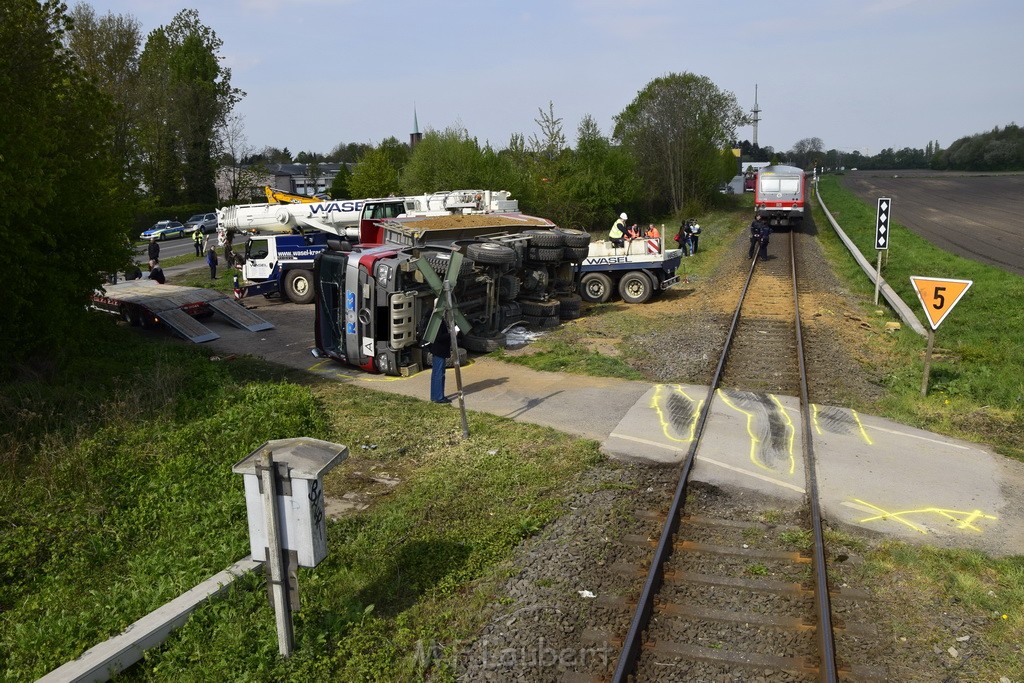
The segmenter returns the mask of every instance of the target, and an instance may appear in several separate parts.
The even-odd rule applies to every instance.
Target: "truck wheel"
[[[587,247],[591,241],[591,237],[589,233],[582,230],[567,228],[562,228],[558,227],[553,230],[562,235],[565,246],[574,248]]]
[[[527,250],[527,260],[546,263],[558,262],[563,259],[564,247],[538,247],[530,246]]]
[[[553,230],[541,229],[530,229],[522,231],[521,235],[530,237],[530,247],[555,248],[560,248],[565,244],[564,235]]]
[[[630,304],[647,302],[651,298],[653,291],[653,286],[646,274],[641,271],[631,271],[622,277],[619,283],[619,291],[620,295],[625,302]]]
[[[474,261],[482,264],[501,265],[511,264],[515,262],[517,258],[517,254],[513,248],[506,245],[495,242],[477,242],[467,245],[466,252],[468,257]]]
[[[294,269],[287,272],[284,279],[285,296],[294,303],[299,304],[308,304],[312,302],[314,298],[313,276],[310,271],[299,269]]]
[[[580,263],[588,257],[589,253],[589,247],[570,247],[568,246],[564,248],[564,258],[573,263]]]
[[[612,281],[610,277],[603,273],[595,272],[585,274],[581,280],[581,298],[589,303],[605,303],[609,301],[612,295],[613,289]]]
[[[465,335],[462,341],[464,347],[468,350],[481,353],[489,353],[499,349],[505,348],[507,343],[506,335],[502,332],[492,336],[486,336],[471,334]]]

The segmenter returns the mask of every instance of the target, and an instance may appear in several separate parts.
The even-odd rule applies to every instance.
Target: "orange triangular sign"
[[[922,306],[929,320],[932,330],[936,330],[948,314],[963,296],[974,282],[969,280],[930,278],[915,276],[911,276],[910,280],[916,291]]]

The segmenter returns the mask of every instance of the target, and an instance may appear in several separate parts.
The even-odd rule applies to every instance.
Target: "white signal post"
[[[891,205],[891,198],[885,197],[877,199],[875,239],[874,242],[878,253],[876,273],[874,305],[878,305],[881,276],[882,258],[883,252],[888,250],[890,229]]]
[[[966,280],[922,277],[911,275],[910,280],[916,292],[930,324],[928,331],[928,338],[921,392],[922,397],[926,396],[927,392],[934,338],[934,333],[952,309],[960,300],[971,286],[974,281]]]

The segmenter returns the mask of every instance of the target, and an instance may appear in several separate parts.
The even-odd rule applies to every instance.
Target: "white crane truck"
[[[246,242],[241,284],[236,284],[235,297],[239,299],[258,294],[269,296],[281,294],[294,303],[308,304],[313,300],[312,274],[314,256],[326,248],[328,239],[337,238],[351,242],[376,243],[375,230],[362,234],[363,221],[391,218],[401,215],[436,216],[473,213],[488,213],[518,210],[518,202],[510,199],[508,191],[460,190],[405,197],[393,197],[375,200],[336,200],[287,204],[269,203],[226,207],[218,212],[221,243],[227,231],[250,235]],[[364,211],[366,202],[370,203],[368,210]]]

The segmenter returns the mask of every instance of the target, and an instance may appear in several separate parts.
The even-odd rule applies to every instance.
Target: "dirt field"
[[[873,206],[878,197],[890,197],[893,201],[893,219],[938,247],[977,261],[995,266],[1015,274],[1024,275],[1024,174],[990,175],[926,171],[858,171],[846,173],[842,180],[842,185]]]

